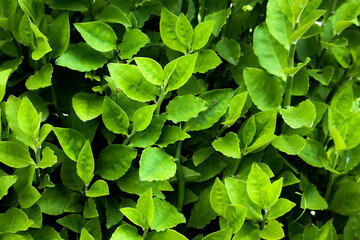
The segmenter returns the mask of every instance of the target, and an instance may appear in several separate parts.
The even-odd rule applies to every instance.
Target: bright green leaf
[[[212,33],[216,36],[218,36],[221,30],[221,29],[225,24],[227,20],[231,13],[231,9],[229,8],[227,9],[223,9],[219,11],[215,12],[212,13],[205,16],[204,21],[215,21],[215,23],[212,29]]]
[[[47,87],[51,85],[51,81],[53,70],[52,64],[46,64],[38,71],[33,75],[29,77],[26,81],[25,86],[30,90],[35,90],[41,88]]]
[[[280,135],[273,140],[272,143],[273,146],[281,151],[286,153],[290,155],[295,155],[301,152],[304,147],[305,147],[306,143],[306,142],[303,138],[298,135]]]
[[[165,229],[172,228],[178,225],[178,224],[185,223],[185,218],[183,214],[179,213],[173,205],[163,200],[156,198],[154,198],[154,214],[155,212],[154,217],[151,225],[150,228],[157,231],[164,231]]]
[[[103,102],[102,109],[102,119],[106,128],[110,131],[117,134],[128,135],[129,119],[123,109],[112,100],[108,97],[106,96]]]
[[[301,208],[305,209],[316,210],[323,210],[327,209],[328,205],[324,198],[322,197],[316,188],[317,187],[313,184],[310,184],[305,187],[305,188],[301,198]]]
[[[145,228],[144,223],[144,217],[141,212],[137,209],[129,207],[125,207],[120,209],[121,213],[125,215],[128,219],[136,225],[141,226],[139,227]]]
[[[93,178],[94,174],[95,165],[92,151],[90,142],[91,141],[87,140],[84,145],[79,154],[77,161],[76,168],[78,176],[82,179],[85,185],[88,186]]]
[[[135,227],[128,224],[124,224],[120,226],[119,226],[112,235],[110,239],[111,240],[121,240],[125,239],[134,240],[140,240],[143,238],[138,234],[138,230]]]
[[[41,196],[40,194],[35,187],[31,186],[26,186],[21,192],[19,196],[19,201],[22,208],[28,208],[35,204],[40,198]]]
[[[244,224],[247,213],[247,208],[241,205],[235,204],[231,204],[227,206],[225,213],[225,217],[229,225],[233,230],[233,233],[237,233],[241,228],[243,225]]]
[[[4,197],[4,196],[8,194],[8,190],[17,180],[18,179],[17,176],[13,175],[11,176],[1,176],[0,179],[0,199]]]
[[[270,240],[281,239],[285,237],[285,236],[284,232],[282,228],[282,224],[275,220],[269,220],[265,226],[260,232],[260,236],[265,239],[272,239]]]
[[[135,57],[134,59],[140,71],[145,78],[146,80],[155,85],[162,85],[165,77],[164,72],[160,64],[154,60],[150,58],[142,57]]]
[[[193,34],[192,45],[192,49],[194,50],[198,50],[204,47],[207,43],[212,32],[212,30],[215,24],[215,21],[211,20],[212,21],[207,21],[199,23],[195,28]]]
[[[103,180],[97,180],[90,188],[88,192],[87,191],[86,196],[91,197],[97,197],[109,195],[109,189],[107,183]]]
[[[216,46],[216,50],[220,56],[226,60],[230,63],[234,65],[237,65],[239,61],[240,55],[240,47],[239,43],[235,40],[233,39],[229,39],[223,36],[220,41],[217,42]]]
[[[295,203],[283,198],[281,198],[274,204],[276,205],[272,206],[269,214],[268,219],[275,219],[282,216],[288,212],[294,207],[297,205]]]
[[[150,125],[153,115],[155,108],[156,110],[157,105],[148,105],[138,109],[134,112],[133,119],[133,125],[134,131],[135,131],[139,132],[144,130]]]
[[[193,72],[195,73],[199,72],[200,73],[205,73],[210,70],[215,68],[222,63],[222,61],[219,57],[213,50],[209,49],[204,49],[206,50],[199,51],[198,54]]]
[[[13,207],[8,209],[5,213],[0,214],[0,233],[15,233],[19,231],[26,231],[34,222],[30,219],[28,219],[28,216],[21,210]]]
[[[72,105],[75,111],[75,112],[80,119],[85,122],[93,119],[97,117],[101,114],[103,110],[103,106],[104,98],[100,96],[95,93],[84,93],[80,92],[80,93],[75,94],[72,99]]]
[[[183,140],[192,137],[180,128],[176,126],[165,126],[162,130],[160,137],[156,143],[157,145],[161,147],[165,147],[169,145],[178,141],[182,141]]]
[[[312,166],[320,168],[324,167],[324,163],[327,162],[327,155],[323,145],[315,140],[309,139],[306,140],[306,142],[305,146],[302,151],[297,155],[308,164]]]
[[[231,132],[228,132],[224,137],[218,138],[217,139],[213,141],[212,145],[214,148],[216,150],[222,153],[226,156],[234,158],[239,158],[241,157],[240,152],[240,141],[238,137],[235,133]]]
[[[226,189],[223,183],[217,178],[216,178],[215,182],[212,187],[210,194],[210,200],[211,206],[213,209],[217,214],[225,217],[226,209],[229,204],[230,204],[230,200],[227,193]]]
[[[130,59],[143,47],[147,44],[150,40],[147,35],[142,32],[138,29],[132,29],[125,34],[122,41],[120,45],[119,44],[120,55],[119,55],[121,59]]]
[[[117,6],[109,4],[104,6],[99,14],[95,16],[95,18],[104,22],[113,23],[118,23],[123,25],[126,27],[131,27],[131,23],[125,13],[118,8]]]
[[[0,162],[4,163],[4,164],[14,168],[21,168],[26,167],[31,165],[35,165],[34,161],[33,160],[30,156],[30,154],[27,147],[21,143],[9,141],[3,141],[1,142],[0,143]]]
[[[280,113],[282,116],[286,124],[295,129],[305,126],[308,127],[312,127],[313,124],[316,116],[316,110],[314,104],[309,100],[307,100],[302,102],[296,107],[291,107],[284,109],[280,109]]]
[[[193,34],[193,29],[190,23],[183,13],[181,13],[176,23],[175,30],[177,36],[181,43],[185,46],[189,48],[191,46]]]
[[[146,192],[141,195],[138,200],[136,205],[136,209],[140,211],[142,215],[146,220],[146,228],[150,226],[153,220],[154,214],[154,206],[152,189],[150,187]]]

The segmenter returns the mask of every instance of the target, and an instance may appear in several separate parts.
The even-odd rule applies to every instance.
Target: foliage
[[[356,0],[165,0],[1,0],[0,5],[0,169],[0,239],[67,239],[98,240],[143,239],[152,240],[175,239],[215,240],[274,239],[358,239],[360,235],[360,100],[360,35],[359,26],[360,2]]]

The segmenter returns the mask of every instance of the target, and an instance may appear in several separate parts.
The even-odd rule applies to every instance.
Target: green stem
[[[161,93],[156,103],[157,107],[155,110],[155,113],[157,114],[161,113],[160,112],[161,105],[164,99],[166,94],[165,90],[166,89],[162,87],[161,89]]]
[[[36,147],[35,150],[35,156],[36,164],[39,164],[41,160],[41,149],[40,147]],[[36,176],[36,180],[37,184],[40,184],[41,182],[41,172],[40,168],[36,168],[36,173],[35,171]]]
[[[291,97],[293,81],[293,76],[289,74],[288,75],[286,80],[285,93],[283,104],[283,108],[287,108],[287,107],[291,106]],[[295,50],[296,43],[292,43],[290,46],[288,58],[288,66],[289,68],[294,66],[294,62]]]
[[[131,138],[135,133],[135,131],[132,131],[126,138],[123,142],[123,145],[127,145],[129,142]]]
[[[265,224],[268,218],[270,211],[269,210],[265,210],[265,213],[263,218],[262,219],[261,224],[261,228],[262,230],[265,226]]]
[[[225,125],[219,130],[218,131],[215,137],[217,138],[220,137],[223,132],[228,128],[229,128],[229,125]]]
[[[176,177],[177,176],[178,191],[177,208],[179,212],[182,212],[182,208],[184,203],[185,193],[185,183],[184,179],[182,166],[181,161],[181,153],[182,141],[179,141],[177,145],[175,160],[177,167]]]
[[[335,174],[336,173],[330,172],[329,173],[329,178],[328,183],[326,187],[325,196],[325,200],[328,201],[332,188],[334,182]],[[338,159],[338,155],[339,154],[335,153],[336,155],[334,161],[332,163],[331,168],[334,169],[336,167]]]
[[[144,229],[143,236],[142,234],[142,239],[146,239],[148,233],[148,229]]]
[[[235,176],[241,161],[241,155],[240,158],[237,158],[232,170],[231,175],[234,176]]]

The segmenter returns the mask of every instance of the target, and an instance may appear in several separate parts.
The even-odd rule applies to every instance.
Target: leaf
[[[18,123],[20,127],[21,130],[29,136],[33,138],[38,134],[40,126],[40,122],[41,120],[38,115],[36,110],[30,100],[26,97],[25,96],[22,100],[19,110],[18,115]]]
[[[32,51],[31,56],[33,60],[38,60],[44,56],[47,53],[51,51],[52,51],[52,49],[49,44],[48,41],[47,37],[42,33],[40,31],[36,25],[31,22],[30,21],[30,26],[35,36],[36,42],[36,46],[34,50]]]
[[[114,198],[108,198],[105,205],[106,209],[106,228],[108,229],[113,226],[117,224],[122,220],[123,216],[123,215],[119,210],[119,205],[116,199]]]
[[[103,106],[104,98],[94,93],[86,93],[80,92],[76,94],[75,94],[72,99],[72,105],[75,111],[75,112],[80,119],[85,122],[93,119],[97,117],[101,114],[103,110]]]
[[[107,52],[116,49],[116,45],[117,37],[115,33],[112,28],[108,25],[100,21],[91,21],[93,22],[88,22],[74,23],[74,25],[77,30],[81,35],[88,45],[98,51],[103,52]]]
[[[265,226],[260,232],[260,237],[266,239],[281,239],[285,237],[284,230],[283,232],[282,226],[278,221],[274,220],[269,220],[267,224]]]
[[[346,146],[346,149],[350,149],[356,147],[360,142],[359,134],[360,130],[359,123],[360,116],[360,112],[357,112],[352,114],[343,121],[342,122],[339,126],[339,130],[341,134],[342,139],[344,139],[344,142]]]
[[[270,188],[271,184],[271,183],[268,177],[264,171],[255,163],[253,163],[251,169],[251,170],[248,176],[246,188],[250,199],[256,204],[266,210],[270,208],[272,206],[269,206],[268,201],[268,197],[266,193],[269,188]]]
[[[140,108],[135,111],[133,117],[133,130],[139,132],[144,130],[150,125],[153,115],[155,108],[156,110],[157,105],[155,104],[153,105],[148,105]]]
[[[86,225],[86,219],[82,216],[79,214],[71,214],[56,220],[57,223],[77,233],[80,233],[82,228]]]
[[[135,159],[137,155],[137,151],[130,147],[122,145],[117,144],[113,144],[104,148],[100,153],[100,155],[96,162],[96,174],[100,175],[103,178],[107,180],[113,181],[123,176],[127,172],[131,165],[133,159]]]
[[[35,72],[35,74],[30,76],[26,81],[25,86],[30,90],[34,90],[47,87],[51,85],[51,81],[53,70],[52,64],[47,64],[43,66],[39,71]]]
[[[26,167],[31,165],[35,165],[34,161],[33,160],[30,156],[30,154],[27,147],[20,143],[11,141],[4,141],[0,142],[0,162],[10,167],[17,168],[21,168]]]
[[[140,180],[143,181],[166,180],[175,175],[176,169],[176,165],[173,157],[169,155],[163,150],[159,148],[147,147],[149,148],[144,149],[141,156],[140,161],[140,167],[139,172]]]
[[[70,196],[71,192],[63,185],[55,185],[55,187],[45,189],[41,197],[37,203],[40,207],[42,212],[49,215],[59,215],[63,213],[66,206],[70,200]]]
[[[283,187],[292,185],[300,182],[300,181],[292,172],[288,171],[284,171],[280,176],[278,176],[283,178]]]
[[[44,16],[44,5],[42,1],[34,0],[22,0],[18,1],[19,5],[24,12],[30,17],[35,24],[40,24],[40,22]]]
[[[305,188],[301,198],[301,205],[300,207],[304,209],[317,210],[324,210],[328,208],[328,205],[324,198],[320,195],[314,184],[310,184],[305,187]]]
[[[308,3],[308,1],[306,0],[298,0],[296,1],[295,1],[293,5],[292,5],[290,9],[292,14],[292,23],[295,24],[297,22],[299,22],[301,16],[305,8]]]
[[[209,128],[221,118],[225,113],[230,103],[232,97],[234,93],[232,90],[226,89],[218,89],[209,91],[200,95],[199,97],[207,102],[209,106],[206,110],[201,112],[198,116],[190,120],[185,124],[184,129],[186,131],[197,131]]]
[[[220,41],[217,42],[216,46],[216,50],[219,54],[219,55],[230,63],[234,65],[237,65],[239,61],[240,55],[240,47],[239,43],[235,40],[233,39],[229,39],[223,36]]]
[[[285,8],[288,12],[290,10],[290,6],[287,1],[271,0],[267,3],[266,22],[268,29],[272,36],[288,50],[290,46],[291,41],[292,27],[292,23],[288,17],[287,12],[283,12]]]
[[[300,21],[300,23],[297,29],[293,32],[291,36],[293,42],[294,40],[295,44],[302,35],[319,19],[326,11],[327,10],[315,10]]]
[[[207,102],[202,99],[189,94],[181,96],[176,96],[175,98],[170,101],[166,107],[167,119],[172,121],[176,123],[183,121],[187,121],[192,118],[197,117],[199,113],[205,110],[206,110],[209,105]]]
[[[235,204],[231,204],[226,208],[225,217],[229,225],[233,230],[233,233],[237,233],[241,228],[243,225],[244,224],[247,213],[247,208],[241,205]]]
[[[30,219],[28,219],[28,217],[22,210],[15,208],[11,207],[4,213],[0,214],[0,233],[15,233],[19,231],[26,231],[34,222]]]
[[[314,79],[318,81],[323,85],[328,86],[330,82],[332,79],[334,73],[334,69],[331,65],[327,65],[322,69],[309,69],[308,71],[310,76],[314,78]]]
[[[62,160],[62,164],[60,172],[60,175],[62,183],[68,188],[75,191],[81,192],[84,188],[84,184],[80,177],[77,175],[76,170],[76,162],[72,161],[65,156],[65,159]]]
[[[135,57],[134,59],[140,71],[147,81],[155,85],[162,85],[165,77],[164,72],[160,64],[154,60],[150,58],[142,57]]]
[[[137,209],[129,207],[125,207],[120,209],[121,213],[125,215],[128,219],[136,225],[137,225],[145,229],[144,222],[144,217],[141,212]]]
[[[280,113],[282,116],[286,124],[295,129],[305,126],[308,127],[312,127],[313,124],[316,116],[316,110],[314,105],[311,101],[307,99],[299,104],[297,107],[291,107],[284,109],[280,109]]]
[[[284,46],[283,46],[269,33],[268,28],[265,24],[261,24],[261,25],[255,28],[254,35],[254,52],[258,59],[261,66],[266,69],[269,73],[279,77],[285,82],[286,77],[282,70],[287,69],[287,59],[288,53]]]
[[[265,71],[260,69],[252,68],[245,68],[243,75],[249,94],[252,100],[257,107],[261,110],[266,110],[280,106],[282,101],[282,86],[280,80],[276,77],[269,74]]]
[[[86,192],[86,196],[89,197],[97,197],[109,195],[109,189],[107,183],[103,180],[97,180],[90,188],[88,192]]]
[[[102,107],[102,119],[106,128],[110,131],[117,134],[128,135],[129,119],[123,109],[112,100],[109,97],[105,96]]]
[[[260,240],[260,230],[258,224],[254,224],[254,223],[250,221],[246,221],[242,227],[239,232],[237,232],[233,238],[233,240]]]
[[[76,168],[78,176],[82,179],[85,185],[88,186],[93,178],[94,174],[95,165],[92,151],[90,142],[91,141],[87,140],[84,145],[79,154],[77,161]]]
[[[70,38],[70,29],[68,12],[66,11],[63,12],[57,16],[55,20],[47,25],[46,37],[47,36],[48,37],[48,41],[51,48],[52,48],[52,52],[49,53],[52,59],[58,58],[60,56],[65,52],[68,47]]]
[[[99,216],[99,213],[98,213],[96,204],[93,198],[88,198],[85,203],[85,205],[83,211],[83,216],[86,218],[95,218]]]
[[[80,240],[95,240],[95,238],[84,228],[81,229]]]
[[[146,222],[145,229],[147,229],[151,224],[153,220],[154,214],[154,206],[152,189],[150,187],[146,192],[141,195],[138,200],[136,205],[136,209],[140,211]]]
[[[209,234],[202,239],[205,240],[216,240],[220,239],[225,240],[229,240],[231,239],[233,230],[230,228],[227,228],[220,230]]]
[[[165,229],[172,228],[178,225],[178,224],[185,223],[186,221],[184,215],[178,212],[175,207],[171,204],[163,200],[156,198],[154,198],[154,214],[155,212],[154,217],[152,223],[150,227],[153,230],[160,231],[164,231]]]
[[[305,69],[307,68],[302,68],[294,75],[293,82],[292,95],[296,96],[300,96],[304,95],[308,92],[309,86],[309,80],[308,71]]]
[[[194,69],[196,60],[198,55],[199,54],[195,53],[194,54],[183,56],[176,59],[171,62],[165,66],[164,73],[165,71],[165,76],[166,90],[167,92],[175,90],[181,87],[188,81],[192,74]],[[172,67],[168,67],[174,65],[175,66],[173,70]]]
[[[352,108],[354,97],[353,88],[351,83],[346,83],[336,92],[331,100],[331,106],[332,110],[336,110],[337,111],[343,115],[348,115],[350,112]],[[344,117],[342,115],[342,119],[337,122],[339,123],[335,126],[333,127],[338,127],[339,124],[343,121]]]
[[[242,133],[242,137],[245,147],[249,146],[253,140],[256,132],[256,125],[255,118],[256,117],[252,116],[243,124]],[[240,130],[239,133],[240,135]]]
[[[148,82],[143,76],[139,70],[137,66],[117,63],[109,63],[108,66],[109,71],[112,78],[118,87],[130,98],[141,102],[145,102],[155,100],[155,86]]]
[[[240,142],[238,137],[235,133],[231,132],[228,132],[224,137],[218,138],[217,139],[213,141],[212,145],[214,148],[216,150],[222,153],[226,156],[234,158],[239,158],[241,157],[240,150]]]
[[[298,135],[279,135],[281,136],[277,136],[272,142],[272,145],[279,150],[288,154],[289,155],[295,155],[301,152],[304,147],[305,147],[306,143],[306,142],[303,138]]]
[[[178,141],[182,141],[183,140],[192,137],[180,128],[176,126],[165,126],[162,130],[160,137],[156,143],[158,146],[162,147],[162,148],[167,146]]]
[[[231,99],[228,111],[228,115],[226,115],[226,120],[221,124],[230,126],[232,125],[237,121],[240,116],[245,105],[246,100],[248,95],[248,92],[246,91],[236,95]]]
[[[18,177],[14,175],[10,175],[12,176],[1,176],[0,179],[0,199],[1,199],[6,195],[8,194],[8,191],[11,186],[17,181]]]
[[[121,59],[130,59],[143,47],[147,44],[150,40],[147,35],[143,33],[138,29],[132,29],[125,34],[121,43],[119,46],[120,53],[119,55]]]
[[[198,54],[193,72],[196,73],[205,73],[210,70],[215,68],[222,63],[222,61],[214,51],[210,49],[204,49],[206,50],[199,51]]]
[[[215,21],[215,23],[213,27],[212,32],[215,36],[218,36],[222,27],[225,25],[227,19],[230,15],[231,13],[231,9],[229,8],[225,9],[223,9],[219,11],[214,12],[205,16],[204,21],[211,21],[211,20]]]
[[[61,239],[61,237],[59,233],[53,228],[49,226],[44,226],[40,229],[30,229],[28,230],[34,240],[49,239]]]
[[[210,21],[205,21],[198,24],[195,28],[193,34],[192,45],[192,49],[194,50],[198,50],[204,47],[207,43],[211,35],[213,27],[214,27],[215,23],[216,22],[212,20]]]
[[[115,232],[112,235],[110,239],[111,240],[120,240],[124,239],[135,240],[140,240],[143,238],[138,234],[138,230],[135,227],[128,224],[124,224],[116,228]]]
[[[307,139],[306,142],[305,146],[302,151],[297,155],[308,164],[312,166],[321,168],[324,167],[324,163],[327,162],[327,155],[323,145],[320,143],[316,141],[311,139]]]
[[[37,191],[35,187],[31,186],[26,186],[21,192],[19,196],[19,201],[22,208],[28,208],[32,206],[39,200],[41,196],[39,192]]]
[[[276,205],[272,206],[269,214],[268,219],[275,219],[282,216],[288,212],[297,205],[287,199],[281,198],[274,204]]]
[[[360,183],[358,182],[348,182],[335,191],[334,196],[330,204],[328,209],[334,212],[342,215],[346,215],[350,216],[358,214],[360,211],[360,200],[359,202],[360,196]]]
[[[109,4],[110,5],[105,5],[102,9],[100,13],[95,16],[95,18],[104,22],[113,23],[118,23],[123,25],[126,27],[131,27],[131,23],[125,13],[118,8],[117,6]]]
[[[76,161],[86,141],[85,137],[79,132],[73,129],[69,128],[63,128],[55,127],[53,130],[62,148],[65,153],[71,160]]]
[[[2,101],[6,91],[6,86],[8,79],[12,72],[12,69],[8,69],[4,70],[1,70],[0,73],[0,101]]]
[[[180,240],[188,240],[188,238],[187,238],[181,234],[177,232],[176,231],[171,229],[168,229],[162,232],[152,232],[148,235],[147,239],[152,240],[161,240],[165,239]]]
[[[202,148],[194,152],[193,157],[192,155],[193,161],[195,166],[197,166],[207,159],[209,157],[214,153],[214,149],[211,147],[204,147],[206,148]]]
[[[169,10],[164,7],[161,9],[160,24],[160,32],[161,38],[165,45],[170,48],[177,51],[184,53],[186,52],[187,48],[181,42],[178,38],[176,34],[176,24],[178,20],[178,17],[170,12]]]
[[[69,44],[67,50],[55,61],[56,65],[69,68],[70,69],[81,72],[86,72],[100,68],[104,66],[110,56],[108,53],[104,53],[96,51],[87,44],[82,42],[82,43],[73,44]]]
[[[181,13],[178,18],[176,23],[175,30],[177,36],[181,43],[189,48],[190,48],[192,41],[193,33],[193,29],[190,23],[183,13]]]
[[[230,200],[227,194],[226,188],[225,187],[223,183],[217,178],[216,178],[211,190],[210,195],[210,203],[212,208],[217,214],[225,217],[226,209],[229,204],[230,204]]]

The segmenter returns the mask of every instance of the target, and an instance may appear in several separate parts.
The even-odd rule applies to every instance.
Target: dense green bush
[[[0,179],[0,240],[42,239],[181,240],[189,239],[206,240],[302,239],[307,240],[360,239],[360,84],[360,34],[359,27],[360,1],[353,0],[88,0],[0,0],[0,96],[1,100]]]

